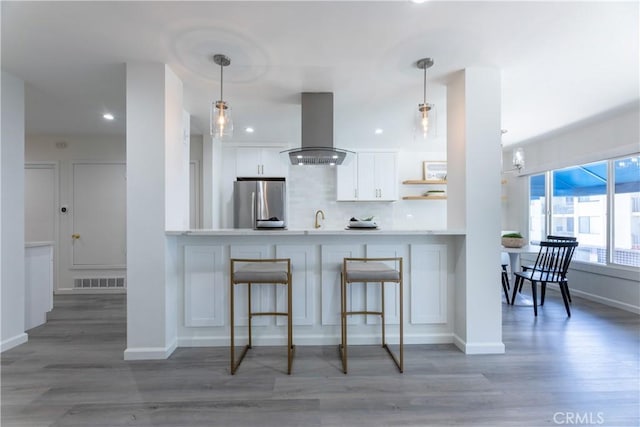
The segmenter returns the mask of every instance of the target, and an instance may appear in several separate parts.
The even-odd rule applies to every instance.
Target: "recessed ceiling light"
[[[375,134],[378,135],[382,134],[383,133],[383,129],[379,128],[375,129]]]
[[[108,121],[114,120],[114,115],[110,113],[106,113],[102,115],[105,120],[110,120]]]
[[[420,4],[424,3],[429,0],[410,0],[411,3]]]
[[[246,127],[245,130],[245,132],[249,133],[253,133],[254,132],[254,128],[252,127]]]

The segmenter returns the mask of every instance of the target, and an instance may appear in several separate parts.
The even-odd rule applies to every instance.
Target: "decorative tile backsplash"
[[[314,227],[315,215],[316,211],[321,210],[325,213],[325,219],[322,223],[324,228],[333,229],[344,228],[351,217],[364,218],[372,216],[381,228],[404,229],[446,229],[446,201],[415,201],[399,200],[395,202],[336,202],[337,185],[335,168],[323,166],[306,166],[302,167],[290,167],[287,187],[289,203],[288,229],[309,229]],[[399,180],[400,196],[417,192],[415,188],[405,189]]]

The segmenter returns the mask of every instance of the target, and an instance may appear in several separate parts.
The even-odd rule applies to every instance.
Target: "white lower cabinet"
[[[306,243],[299,239],[291,244],[276,242],[258,244],[226,243],[206,245],[185,244],[184,249],[184,324],[185,342],[192,340],[224,344],[228,338],[229,312],[229,258],[291,258],[294,341],[309,344],[331,344],[339,341],[341,269],[344,257],[403,257],[404,283],[403,293],[405,336],[407,342],[425,342],[423,336],[429,336],[429,325],[447,324],[448,320],[448,243],[404,243],[397,240],[387,243],[351,242]],[[348,311],[378,311],[381,307],[380,283],[355,283],[348,286]],[[252,307],[254,311],[286,311],[286,294],[283,286],[253,284],[252,289]],[[282,329],[286,324],[285,317],[259,316],[254,318],[256,345],[267,344],[278,345],[283,340]],[[379,339],[379,316],[349,316],[350,340],[355,344],[370,344]],[[235,314],[237,333],[245,335],[247,322],[247,285],[240,285],[235,287]],[[385,311],[387,324],[399,324],[399,286],[392,283],[385,285]],[[203,327],[209,327],[203,332],[196,331]],[[442,329],[437,329],[437,335],[442,336]]]

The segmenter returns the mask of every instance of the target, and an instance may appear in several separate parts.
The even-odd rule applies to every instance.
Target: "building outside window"
[[[547,172],[547,173],[530,176],[529,207],[529,239],[534,243],[544,239],[547,234],[577,237],[579,244],[573,259],[586,262],[640,267],[640,160],[638,155],[576,166]],[[546,206],[551,206],[548,213]]]

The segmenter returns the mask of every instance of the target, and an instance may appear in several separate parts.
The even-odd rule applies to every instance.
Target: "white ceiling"
[[[412,117],[422,99],[422,71],[415,67],[415,60],[431,56],[436,63],[429,71],[430,102],[443,102],[445,85],[451,74],[470,66],[498,67],[502,74],[502,127],[509,132],[502,137],[505,145],[522,142],[639,101],[639,2],[470,2],[438,1],[416,4],[405,1],[373,2],[12,2],[2,1],[2,68],[26,81],[26,121],[28,134],[124,134],[126,61],[154,61],[168,64],[185,84],[185,108],[193,115],[192,128],[208,132],[209,102],[219,98],[219,68],[210,59],[214,53],[228,54],[232,61],[224,74],[224,98],[233,106],[236,131],[233,140],[299,143],[300,91],[330,91],[335,93],[336,145],[372,138],[374,128],[381,127],[389,143],[412,137]],[[115,122],[106,122],[100,117],[107,110],[116,114]],[[242,131],[249,124],[257,130],[251,136]]]

